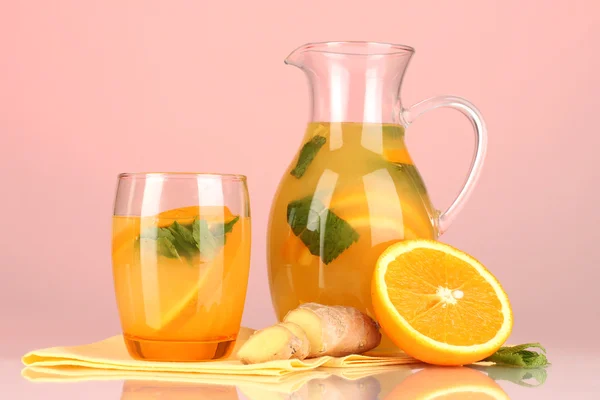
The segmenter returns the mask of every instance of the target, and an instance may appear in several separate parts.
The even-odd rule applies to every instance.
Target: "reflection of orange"
[[[502,400],[510,399],[500,386],[493,380],[481,372],[465,367],[426,367],[425,369],[410,376],[402,381],[384,400],[431,400],[435,399],[456,400],[462,399],[481,400]]]
[[[180,382],[146,381],[142,381],[126,380],[123,386],[121,400],[149,400],[153,399],[186,400],[238,400],[237,390],[234,386],[199,384]]]

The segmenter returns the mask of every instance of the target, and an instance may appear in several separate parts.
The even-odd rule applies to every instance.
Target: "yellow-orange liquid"
[[[353,306],[373,316],[371,305],[371,279],[376,260],[389,245],[400,240],[415,238],[436,238],[435,214],[424,185],[406,149],[403,127],[394,125],[347,123],[310,123],[307,129],[303,143],[318,135],[326,138],[326,142],[300,178],[291,175],[290,171],[296,166],[296,158],[284,175],[275,198],[270,217],[268,258],[271,295],[278,318],[282,319],[288,311],[305,302],[318,302],[323,304]],[[327,265],[319,255],[312,254],[304,243],[293,233],[288,222],[287,208],[289,203],[311,195],[331,211],[351,225],[358,234],[358,240]]]
[[[196,360],[216,358],[226,356],[233,346],[240,326],[245,298],[249,268],[250,246],[250,219],[241,216],[226,237],[225,242],[209,260],[198,253],[190,258],[170,258],[163,255],[157,249],[156,241],[139,239],[140,233],[154,227],[169,227],[175,220],[181,224],[190,224],[195,218],[207,220],[209,226],[230,221],[235,217],[226,207],[189,207],[165,212],[153,217],[133,217],[113,216],[113,271],[116,295],[124,335],[129,352],[137,358],[160,360]]]

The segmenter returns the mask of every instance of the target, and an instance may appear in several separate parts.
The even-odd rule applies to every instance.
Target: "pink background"
[[[516,320],[512,342],[537,341],[554,346],[583,346],[597,339],[600,267],[599,236],[600,170],[597,166],[600,137],[597,125],[600,85],[600,7],[596,1],[369,1],[359,8],[347,0],[333,1],[102,1],[21,1],[4,1],[0,6],[0,145],[1,197],[0,354],[19,355],[33,347],[80,343],[119,333],[110,264],[110,223],[117,173],[125,171],[168,170],[242,173],[248,175],[253,215],[253,257],[244,323],[257,328],[275,322],[267,287],[265,252],[266,221],[272,197],[283,171],[299,146],[307,115],[307,86],[301,72],[282,63],[289,52],[304,42],[330,40],[386,41],[413,45],[417,50],[407,72],[402,94],[405,106],[439,93],[463,96],[481,108],[489,128],[489,153],[480,182],[466,207],[443,240],[475,255],[497,275],[512,299]],[[425,115],[409,129],[407,141],[438,209],[450,203],[464,179],[473,149],[469,123],[456,112],[442,110]]]

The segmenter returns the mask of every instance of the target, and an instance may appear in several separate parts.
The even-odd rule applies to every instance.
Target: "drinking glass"
[[[249,271],[251,232],[248,194],[245,176],[235,175],[191,173],[124,173],[119,175],[113,219],[112,248],[113,273],[116,297],[125,343],[130,355],[136,359],[166,361],[191,361],[217,359],[229,355],[235,344],[241,321],[245,299]]]

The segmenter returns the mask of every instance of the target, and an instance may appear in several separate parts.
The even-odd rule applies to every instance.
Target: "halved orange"
[[[398,346],[408,354],[424,362],[441,365],[463,365],[479,361],[494,353],[506,340],[511,333],[513,322],[512,312],[508,297],[495,277],[480,263],[472,257],[451,246],[431,240],[418,239],[395,243],[383,252],[376,264],[372,284],[372,296],[373,306],[377,319],[386,335]]]

